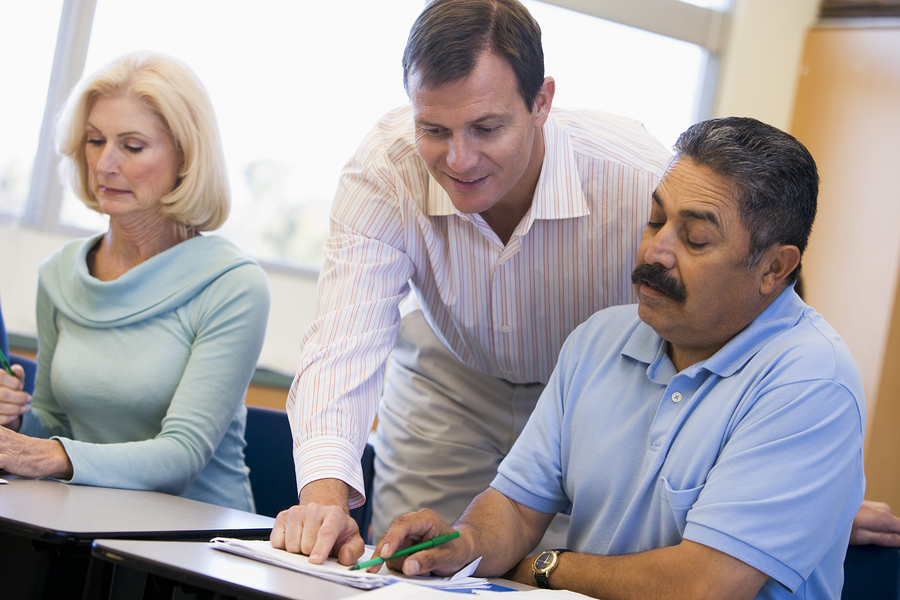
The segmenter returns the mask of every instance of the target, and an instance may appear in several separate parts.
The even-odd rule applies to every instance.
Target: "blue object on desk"
[[[246,463],[250,469],[250,481],[257,513],[275,518],[280,511],[299,503],[293,457],[293,441],[287,414],[283,411],[260,407],[248,406],[247,422],[245,434],[247,445],[245,452]],[[368,443],[361,459],[366,497],[371,498],[374,473],[374,448]],[[351,516],[356,520],[365,543],[370,544],[368,529],[371,521],[371,503],[367,502],[363,506],[350,511]]]
[[[897,600],[900,596],[900,549],[868,545],[861,546],[849,546],[844,565],[844,585],[841,600]]]

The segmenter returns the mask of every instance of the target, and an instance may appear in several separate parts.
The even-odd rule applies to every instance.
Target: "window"
[[[0,79],[3,83],[4,92],[0,97],[0,119],[2,123],[3,141],[0,145],[0,214],[18,218],[24,211],[30,183],[33,161],[36,154],[56,43],[62,0],[0,2]]]
[[[322,246],[328,230],[328,213],[340,170],[368,130],[383,113],[407,101],[402,84],[401,57],[411,23],[424,7],[424,0],[391,0],[391,11],[384,11],[384,3],[361,0],[310,3],[260,0],[251,4],[224,4],[215,0],[98,0],[84,72],[91,73],[122,53],[142,49],[164,52],[185,61],[196,72],[210,93],[217,115],[229,170],[233,201],[230,219],[219,232],[233,240],[247,253],[262,261],[319,267]],[[62,224],[98,230],[106,227],[100,215],[86,209],[71,193],[63,200]]]
[[[695,96],[706,54],[702,48],[693,44],[534,0],[524,0],[526,6],[541,26],[545,58],[545,72],[556,80],[557,90],[554,105],[562,107],[595,109],[630,117],[643,122],[646,128],[669,148],[673,145],[677,136],[693,122]]]
[[[322,260],[321,247],[328,230],[327,217],[341,168],[368,130],[385,111],[408,101],[402,86],[401,58],[410,27],[426,0],[339,0],[316,3],[264,0],[251,3],[225,3],[208,0],[64,0],[62,23],[73,31],[69,50],[53,69],[68,70],[72,83],[84,72],[92,72],[119,54],[143,48],[175,55],[191,66],[207,87],[216,110],[229,169],[233,199],[232,215],[219,233],[232,239],[247,253],[271,267],[279,264],[315,274]],[[547,72],[557,80],[556,106],[599,109],[638,119],[667,146],[690,123],[706,116],[715,79],[715,59],[721,42],[722,0],[646,0],[640,3],[524,0],[543,30]],[[5,175],[25,168],[10,152],[33,156],[47,81],[36,81],[4,114],[25,128],[11,137],[32,142],[29,147],[8,144],[0,153],[0,215],[22,210],[28,175]],[[82,233],[106,228],[104,218],[89,210],[48,176],[35,178],[47,189],[31,190],[27,200],[33,227]],[[5,57],[27,55],[37,61],[50,61],[56,27],[43,2],[0,3],[2,23],[16,22],[17,33],[38,21],[46,31],[28,42],[27,52],[3,35],[0,42]],[[45,172],[56,169],[52,145],[36,150]],[[20,63],[0,58],[12,81]],[[40,19],[24,14],[39,9]]]

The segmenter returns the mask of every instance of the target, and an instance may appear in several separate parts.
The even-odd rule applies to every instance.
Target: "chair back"
[[[246,463],[250,470],[249,476],[257,513],[275,518],[279,512],[299,503],[294,466],[292,436],[287,415],[282,411],[262,407],[248,406],[245,436],[246,441],[245,456]]]
[[[37,362],[29,358],[15,354],[11,354],[8,349],[8,338],[2,314],[2,307],[0,307],[0,348],[5,356],[7,356],[11,364],[18,364],[22,366],[25,374],[24,391],[30,394],[34,394],[35,383],[37,368]]]
[[[900,549],[869,545],[849,546],[844,565],[844,585],[841,596],[842,600],[897,600],[900,596]]]
[[[286,412],[262,407],[247,406],[247,419],[245,437],[247,444],[245,451],[246,463],[250,470],[250,481],[257,513],[275,518],[280,511],[298,504],[298,494],[293,457],[293,440]],[[368,443],[362,458],[365,492],[367,499],[371,498],[374,473],[374,448]],[[356,521],[365,542],[370,544],[369,529],[371,518],[371,501],[349,512]]]

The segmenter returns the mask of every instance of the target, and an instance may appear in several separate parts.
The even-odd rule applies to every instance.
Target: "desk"
[[[359,594],[361,590],[210,548],[204,542],[111,540],[96,540],[91,553],[96,558],[149,574],[144,599],[163,597],[171,598],[173,588],[183,584],[204,590],[243,599],[314,600],[335,600]],[[116,593],[115,580],[110,600],[137,598]]]
[[[0,571],[2,575],[4,598],[81,598],[90,565],[90,544],[97,538],[129,539],[208,540],[218,535],[248,539],[267,539],[275,520],[271,518],[155,492],[72,485],[56,481],[4,476],[10,483],[0,485]]]
[[[166,541],[98,540],[93,544],[92,555],[97,558],[138,571],[149,573],[144,599],[171,598],[175,587],[185,585],[202,591],[197,595],[201,597],[205,591],[243,600],[335,600],[362,593],[361,590],[210,548],[206,543]],[[512,581],[491,579],[503,586],[520,590],[535,589]],[[137,598],[130,589],[131,595],[117,594],[115,588],[108,600]],[[471,597],[463,593],[460,598]]]

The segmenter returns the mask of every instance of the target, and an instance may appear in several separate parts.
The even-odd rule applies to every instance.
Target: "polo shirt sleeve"
[[[498,473],[490,486],[520,504],[537,511],[551,514],[561,512],[569,514],[571,503],[565,491],[562,465],[560,433],[563,429],[564,405],[567,394],[567,382],[578,365],[578,341],[584,334],[586,328],[583,324],[566,341],[561,352],[559,361],[521,434],[498,468]]]

